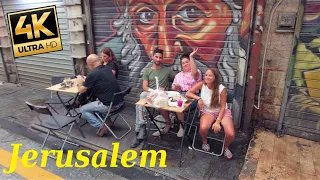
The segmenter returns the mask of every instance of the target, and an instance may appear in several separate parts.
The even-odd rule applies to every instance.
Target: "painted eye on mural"
[[[183,21],[193,21],[197,20],[194,18],[197,18],[202,15],[203,15],[203,13],[198,7],[191,5],[187,6],[185,6],[181,8],[180,9],[178,13],[179,14],[177,15],[181,17]]]
[[[155,14],[153,11],[145,11],[143,12],[139,12],[138,16],[139,16],[140,21],[143,23],[148,23],[152,22],[153,18],[154,20]]]

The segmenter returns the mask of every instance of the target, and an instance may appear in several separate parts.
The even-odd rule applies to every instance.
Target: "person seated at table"
[[[194,48],[192,53],[190,55],[188,54],[183,54],[180,59],[180,63],[182,71],[177,74],[174,79],[171,89],[175,91],[178,91],[179,93],[184,95],[186,92],[198,82],[202,80],[201,71],[197,69],[194,57],[195,54],[198,50],[198,48]],[[179,129],[179,130],[177,134],[178,137],[182,137],[184,133],[184,131],[181,125],[180,124]],[[184,113],[177,113],[179,120],[183,122],[184,120]],[[190,106],[191,110],[195,108],[197,104],[197,103],[196,99]],[[152,135],[154,136],[158,136],[161,134],[157,131]]]
[[[111,48],[105,47],[107,48],[102,49],[101,54],[101,58],[102,62],[101,63],[106,66],[110,67],[112,71],[116,78],[118,78],[119,63],[116,58]],[[74,107],[77,108],[81,105],[83,105],[87,103],[95,100],[96,98],[94,95],[94,89],[88,89],[86,92],[81,94],[76,102]]]
[[[153,52],[152,61],[152,67],[150,68],[146,68],[143,73],[142,80],[143,78],[143,91],[140,95],[140,100],[146,98],[150,92],[156,89],[156,80],[155,78],[157,75],[158,79],[159,85],[162,89],[166,88],[168,84],[168,80],[174,78],[175,74],[172,69],[168,67],[162,66],[163,50],[161,49],[156,48]],[[134,148],[140,145],[146,137],[145,136],[146,134],[145,123],[143,112],[143,106],[136,105],[136,120],[135,129],[136,135],[130,147]],[[163,133],[167,133],[169,130],[171,126],[171,121],[169,117],[169,112],[164,110],[160,110],[160,114],[163,116],[166,121],[166,125],[163,131]]]
[[[112,100],[113,94],[121,91],[120,87],[115,76],[114,76],[110,67],[104,66],[101,63],[98,56],[96,54],[92,54],[87,57],[87,63],[90,70],[92,70],[88,75],[84,82],[82,78],[77,78],[77,82],[78,88],[80,93],[84,93],[89,89],[94,89],[94,93],[93,95],[97,97],[97,100],[84,105],[80,109],[83,118],[85,118],[90,124],[92,126],[98,129],[97,134],[99,136],[103,136],[107,129],[105,125],[94,115],[94,112],[106,113]],[[122,99],[121,102],[114,102],[113,106],[115,109],[120,108],[123,103]]]
[[[227,92],[225,87],[220,83],[220,79],[219,74],[216,69],[207,69],[205,73],[204,81],[199,82],[186,93],[186,96],[198,100],[198,107],[201,112],[200,123],[200,135],[202,139],[202,149],[205,151],[209,151],[210,147],[207,141],[207,136],[210,125],[214,133],[218,133],[221,129],[221,125],[223,126],[225,133],[224,156],[228,158],[228,159],[232,158],[232,154],[228,147],[233,142],[234,138],[234,128],[231,111],[227,107],[226,101],[227,97]],[[199,97],[196,93],[200,90],[202,91]]]
[[[102,64],[108,66],[112,69],[113,74],[118,78],[118,75],[119,65],[120,67],[119,63],[116,58],[114,53],[111,48],[107,47],[103,49],[102,50],[101,52]]]

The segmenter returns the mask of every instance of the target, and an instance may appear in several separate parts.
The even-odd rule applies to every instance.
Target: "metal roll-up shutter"
[[[122,87],[131,86],[133,87],[128,100],[134,103],[139,99],[139,95],[142,90],[142,73],[144,68],[152,66],[151,61],[152,51],[157,47],[164,50],[163,62],[167,65],[171,67],[176,71],[180,71],[180,56],[184,53],[191,53],[193,47],[198,47],[197,66],[204,74],[208,66],[217,69],[222,77],[222,84],[226,86],[231,97],[238,93],[238,99],[233,100],[237,107],[237,117],[234,121],[239,125],[244,87],[244,81],[246,73],[246,55],[248,51],[247,43],[250,36],[248,32],[250,24],[252,0],[230,0],[226,1],[222,0],[208,1],[195,1],[188,3],[184,3],[180,1],[169,2],[165,1],[157,1],[143,2],[123,0],[92,0],[92,16],[94,36],[98,55],[104,47],[110,47],[114,52],[118,60],[121,64],[121,68],[118,76],[118,81]]]
[[[45,0],[31,1],[9,0],[0,1],[5,15],[10,12],[42,7],[52,5],[56,5],[58,18],[61,37],[63,47],[62,51],[53,52],[35,55],[18,58],[15,58],[15,61],[17,69],[17,73],[21,84],[31,86],[35,88],[39,88],[48,87],[51,83],[51,76],[67,76],[74,75],[74,65],[73,60],[70,55],[69,38],[67,30],[67,21],[64,4],[63,0]],[[7,15],[6,17],[6,21],[8,32],[9,32],[8,26]]]
[[[285,133],[313,140],[320,140],[320,0],[308,0],[303,4],[301,4],[303,10],[304,10],[299,34],[297,41],[296,47],[294,48],[293,57],[295,60],[293,63],[293,71],[289,92],[287,95],[288,99],[285,111],[284,119],[284,131]]]
[[[1,38],[5,39],[5,37],[8,41],[7,37],[8,35],[7,36],[5,21],[4,16],[5,16],[1,7],[0,5],[0,48],[1,48],[0,53],[0,80],[1,82],[5,82],[8,81],[6,71],[4,65],[3,51],[4,45],[3,47],[2,42],[6,42],[5,41],[1,39]]]
[[[0,82],[7,82],[7,80],[6,73],[4,67],[2,55],[2,53],[0,50]]]

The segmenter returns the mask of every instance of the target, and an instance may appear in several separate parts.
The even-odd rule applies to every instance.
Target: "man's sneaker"
[[[142,139],[138,139],[135,137],[131,145],[130,144],[130,148],[134,148],[138,147],[141,143],[142,142],[144,141]]]
[[[137,132],[136,131],[135,136],[131,145],[130,144],[130,148],[135,148],[139,146],[141,144],[142,140],[143,139],[139,139],[137,138],[139,134],[139,132]]]
[[[184,133],[184,129],[183,128],[179,128],[179,130],[177,134],[177,137],[183,137]]]
[[[154,136],[160,136],[160,132],[157,130],[151,135]],[[163,130],[161,130],[159,131],[163,132]]]
[[[156,132],[153,133],[152,136],[160,136],[160,133],[157,129]],[[164,129],[160,129],[162,135],[169,133],[167,132],[165,132]]]
[[[97,133],[98,136],[102,137],[107,131],[108,130],[106,126],[103,124],[102,127],[101,126]]]
[[[113,122],[109,116],[106,121],[106,123],[110,128],[113,124]]]

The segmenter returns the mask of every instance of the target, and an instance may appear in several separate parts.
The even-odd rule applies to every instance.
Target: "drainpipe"
[[[245,92],[246,96],[245,101],[244,117],[243,119],[242,130],[245,131],[249,131],[251,126],[251,119],[254,102],[256,87],[256,82],[257,74],[259,63],[259,57],[260,53],[262,36],[263,28],[263,17],[265,6],[265,0],[257,0],[255,8],[255,13],[253,18],[255,19],[254,23],[253,34],[253,39],[251,51],[250,53],[249,64],[248,74],[247,85]]]

